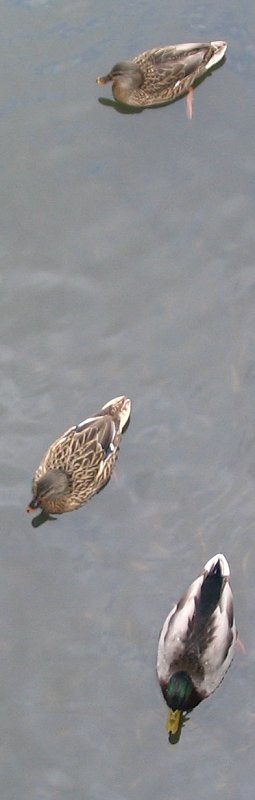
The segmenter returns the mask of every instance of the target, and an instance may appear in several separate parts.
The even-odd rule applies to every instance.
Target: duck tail
[[[210,43],[212,48],[213,48],[213,52],[206,66],[206,70],[210,69],[213,67],[223,59],[225,55],[227,48],[227,43],[224,41],[214,41]]]
[[[222,554],[218,554],[208,561],[204,568],[204,580],[201,589],[199,608],[199,612],[202,617],[207,618],[211,616],[215,610],[220,600],[223,587],[229,574],[229,567],[226,559]]]
[[[101,414],[108,414],[112,417],[114,421],[118,420],[118,422],[121,433],[124,433],[127,429],[130,421],[131,411],[131,400],[125,396],[122,396],[114,398],[104,405],[99,413]]]

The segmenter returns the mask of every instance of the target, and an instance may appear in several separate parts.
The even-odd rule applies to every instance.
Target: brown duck
[[[206,43],[189,43],[152,49],[139,54],[131,61],[126,61],[115,64],[107,75],[97,78],[97,84],[103,84],[112,81],[112,92],[115,99],[124,104],[132,106],[148,107],[168,103],[188,92],[196,81],[208,72],[223,59],[227,48],[227,43],[223,41],[215,41]]]
[[[126,396],[120,396],[106,403],[96,415],[85,420],[76,426],[71,427],[50,446],[34,475],[32,485],[33,498],[26,511],[33,511],[40,507],[48,514],[59,514],[77,509],[106,485],[110,478],[118,455],[119,446],[122,434],[127,428],[129,423],[131,410],[131,402]]]

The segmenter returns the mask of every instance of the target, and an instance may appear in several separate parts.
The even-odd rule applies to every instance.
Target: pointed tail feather
[[[131,400],[125,396],[119,396],[111,400],[103,406],[100,413],[107,413],[114,417],[118,416],[121,432],[124,433],[128,426],[130,420],[131,410]]]
[[[214,41],[210,43],[212,44],[211,45],[214,49],[214,51],[209,61],[206,66],[206,70],[210,69],[218,63],[224,58],[227,48],[227,43],[223,41]]]

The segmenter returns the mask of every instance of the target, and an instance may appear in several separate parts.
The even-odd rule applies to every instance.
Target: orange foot
[[[186,109],[187,117],[190,121],[192,119],[193,113],[193,94],[194,96],[193,90],[194,89],[190,88],[186,99]]]
[[[243,643],[238,634],[236,642],[236,645],[238,648],[243,654],[246,653],[246,649]]]

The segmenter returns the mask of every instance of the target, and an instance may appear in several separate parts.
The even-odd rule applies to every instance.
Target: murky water
[[[4,0],[1,17],[2,130],[1,339],[1,565],[0,596],[2,797],[6,800],[155,800],[254,798],[254,528],[255,272],[254,34],[255,14],[252,0],[238,3],[153,2],[61,0]],[[170,748],[164,726],[167,712],[154,674],[158,634],[168,610],[209,557],[219,550],[225,552],[231,567],[237,624],[247,652],[237,656],[219,691],[191,714],[177,746]],[[133,420],[122,442],[116,479],[83,509],[34,529],[26,512],[33,470],[50,442],[65,428],[89,415],[110,398],[126,392],[133,400]],[[196,90],[193,122],[186,120],[184,99],[170,107],[123,115],[97,98],[111,99],[110,87],[98,88],[94,80],[121,58],[127,58],[148,47],[174,42],[212,39],[229,41],[227,63]]]

